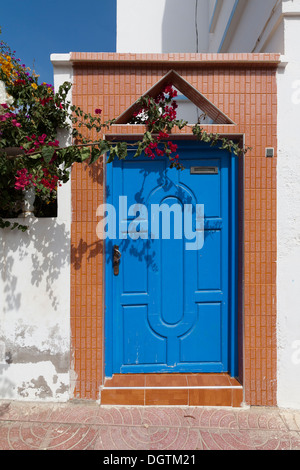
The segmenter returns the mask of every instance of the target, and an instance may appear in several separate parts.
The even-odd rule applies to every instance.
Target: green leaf
[[[40,154],[28,154],[28,156],[27,154],[28,158],[36,160],[40,158],[41,158],[42,155]]]
[[[118,157],[120,160],[125,159],[128,153],[127,150],[127,143],[125,142],[120,142],[118,146]]]
[[[86,160],[90,157],[91,152],[89,147],[82,147],[84,148],[80,149],[80,154],[81,160],[82,162]]]
[[[100,154],[101,155],[110,151],[110,146],[108,142],[106,141],[102,141],[99,146]]]
[[[114,159],[117,155],[118,157],[118,151],[117,147],[112,147],[110,150],[109,156],[107,160],[107,163],[111,163]]]
[[[46,163],[49,163],[51,160],[54,154],[55,150],[53,147],[47,147],[47,146],[42,148],[42,156]]]
[[[135,154],[134,154],[133,158],[136,158],[141,155],[144,149],[144,146],[142,142],[139,142],[138,145],[138,147]]]
[[[89,164],[90,165],[91,165],[97,161],[100,156],[100,153],[98,149],[94,147],[91,150],[91,158]]]
[[[111,151],[107,160],[107,163],[111,163],[114,159],[115,157],[115,153]]]

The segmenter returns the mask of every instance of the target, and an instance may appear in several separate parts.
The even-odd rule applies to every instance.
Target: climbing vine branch
[[[143,96],[137,102],[137,110],[132,117],[131,124],[143,124],[147,128],[138,142],[115,141],[102,139],[104,131],[108,131],[115,122],[115,119],[103,121],[101,108],[95,109],[93,114],[84,112],[81,108],[70,104],[67,98],[72,85],[66,81],[55,94],[52,85],[38,82],[38,75],[19,60],[5,43],[0,42],[0,209],[0,228],[10,228],[25,231],[27,227],[15,221],[6,220],[18,216],[22,211],[24,195],[29,189],[34,191],[36,199],[45,207],[52,204],[56,199],[58,187],[69,180],[71,167],[75,163],[95,164],[102,155],[108,154],[107,163],[111,163],[116,159],[125,159],[128,154],[128,148],[134,145],[136,159],[143,153],[151,159],[164,157],[168,159],[170,167],[179,170],[184,168],[181,162],[177,144],[172,141],[172,134],[175,128],[180,130],[189,125],[186,121],[177,119],[177,92],[170,83],[155,97]],[[192,133],[198,140],[239,155],[247,152],[250,148],[243,148],[231,140],[217,134],[207,133],[199,124],[190,127]],[[72,144],[63,148],[57,137],[58,129],[69,129],[72,137]]]

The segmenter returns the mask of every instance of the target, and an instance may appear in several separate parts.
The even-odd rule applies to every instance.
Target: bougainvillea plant
[[[112,162],[115,158],[122,159],[126,158],[129,144],[135,146],[135,158],[144,153],[151,159],[164,156],[169,160],[170,166],[179,170],[183,169],[177,147],[171,140],[170,135],[174,127],[181,129],[188,123],[177,119],[176,91],[169,83],[156,98],[145,96],[138,100],[138,111],[134,114],[132,123],[146,125],[146,131],[137,143],[117,142],[102,140],[103,129],[109,129],[115,120],[102,122],[101,109],[94,109],[94,115],[86,113],[80,108],[70,104],[67,97],[72,85],[66,81],[56,93],[51,84],[39,83],[38,76],[21,62],[4,42],[0,42],[0,228],[17,228],[24,231],[28,228],[18,223],[3,219],[17,217],[23,210],[24,193],[29,190],[34,191],[37,200],[46,205],[55,201],[58,186],[69,180],[71,167],[75,162],[93,164],[104,154],[108,154],[107,163]],[[220,136],[206,133],[198,124],[192,127],[193,134],[200,140],[231,150],[236,154],[247,151],[228,139],[220,139]],[[63,148],[57,138],[58,129],[70,129],[73,140],[73,144]]]

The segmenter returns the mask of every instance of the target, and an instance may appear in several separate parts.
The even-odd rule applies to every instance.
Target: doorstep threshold
[[[100,403],[104,405],[169,406],[229,406],[240,407],[243,401],[243,387],[238,380],[229,376],[227,373],[219,373],[209,374],[196,373],[192,374],[116,374],[110,378],[106,378],[104,384],[100,388]]]
[[[216,386],[210,385],[212,386],[158,386],[140,387],[130,386],[132,387],[120,386],[113,387],[101,386],[107,390],[133,390],[131,389],[138,390],[149,390],[158,389],[162,390],[177,389],[227,389],[242,389],[244,388],[240,385],[234,386],[236,385],[226,386]]]

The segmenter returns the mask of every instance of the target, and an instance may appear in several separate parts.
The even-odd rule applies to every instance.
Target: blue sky
[[[0,39],[7,43],[11,49],[16,51],[15,56],[21,59],[21,63],[25,63],[28,67],[33,68],[40,76],[39,81],[53,84],[53,71],[50,57],[50,53],[87,52],[116,52],[116,0],[88,0],[84,1],[74,0],[51,0],[47,2],[43,2],[36,0],[1,1],[0,12],[0,25],[2,32]]]

